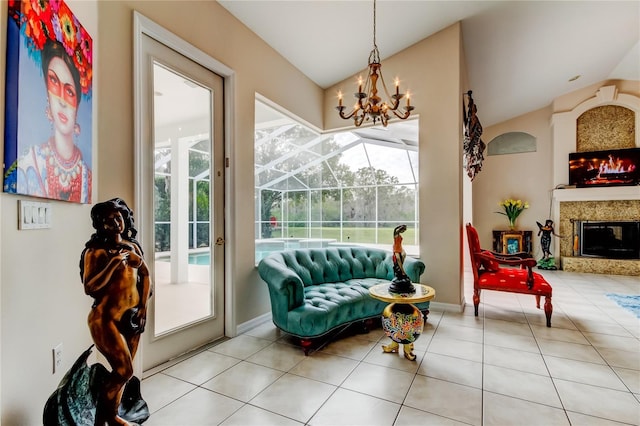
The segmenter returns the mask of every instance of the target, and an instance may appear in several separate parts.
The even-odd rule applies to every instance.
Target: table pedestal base
[[[414,345],[413,343],[403,344],[404,357],[411,361],[416,361],[416,356],[413,352]],[[388,345],[382,345],[383,352],[388,353],[398,353],[400,344],[394,341],[393,341]]]
[[[409,360],[413,361],[417,358],[413,353],[414,343],[423,331],[424,323],[422,312],[413,304],[391,303],[384,310],[382,314],[382,326],[386,335],[393,341],[388,345],[383,345],[383,351],[386,353],[398,353],[400,344],[403,344],[404,356]]]
[[[398,353],[400,345],[403,345],[404,357],[411,361],[416,361],[416,356],[413,352],[415,342],[422,332],[426,318],[423,314],[413,303],[420,303],[429,301],[435,297],[435,290],[428,286],[420,284],[414,284],[415,291],[400,294],[389,291],[391,284],[380,284],[369,288],[370,295],[374,298],[389,303],[382,312],[382,327],[388,337],[393,341],[389,345],[382,345],[383,353]]]

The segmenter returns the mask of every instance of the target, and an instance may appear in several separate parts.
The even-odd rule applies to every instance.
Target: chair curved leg
[[[545,296],[544,310],[545,312],[547,327],[551,327],[551,318],[553,310],[552,304],[551,301],[551,296]]]
[[[478,309],[480,301],[480,290],[478,289],[474,289],[473,297],[474,309],[474,314],[477,318],[478,314]]]
[[[536,303],[537,310],[538,309],[540,309],[540,302],[541,296],[539,295],[535,295]]]

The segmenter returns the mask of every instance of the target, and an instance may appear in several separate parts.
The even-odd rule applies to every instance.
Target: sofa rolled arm
[[[412,282],[416,283],[420,283],[420,276],[424,273],[425,269],[425,265],[423,261],[419,259],[407,256],[404,261],[403,266],[405,271],[407,275],[411,280]]]
[[[273,311],[275,316],[282,314],[285,318],[287,312],[296,308],[304,304],[304,286],[301,278],[293,271],[273,258],[267,257],[260,262],[258,266],[258,271],[260,276],[269,286]],[[276,295],[281,295],[278,297],[273,297]]]

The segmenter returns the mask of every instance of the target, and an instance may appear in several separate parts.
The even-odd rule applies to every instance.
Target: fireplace
[[[577,249],[578,253],[574,254],[581,256],[614,259],[640,259],[640,221],[575,221],[576,230],[575,234],[579,244],[574,244],[574,250]]]
[[[640,184],[640,148],[630,148],[628,149],[617,149],[605,151],[599,151],[575,153],[569,153],[569,183],[578,187],[611,186],[624,185],[636,185]]]
[[[552,157],[553,193],[551,218],[554,222],[556,233],[562,237],[552,239],[552,254],[560,259],[561,269],[570,272],[640,276],[640,260],[637,250],[629,250],[631,258],[609,258],[608,256],[622,257],[611,247],[601,249],[587,248],[585,255],[580,255],[580,243],[582,239],[577,222],[637,222],[640,218],[640,137],[639,119],[640,115],[640,98],[634,90],[631,94],[625,86],[610,85],[598,88],[591,98],[585,92],[575,92],[554,100],[552,120]],[[636,229],[635,241],[640,239]]]
[[[604,257],[605,254],[588,249],[586,255],[580,255],[580,244],[583,239],[580,223],[638,223],[640,216],[640,188],[636,186],[619,186],[615,187],[607,187],[564,189],[554,190],[554,213],[558,219],[555,229],[562,237],[552,239],[552,252],[554,256],[561,255],[561,268],[566,271],[573,272],[635,276],[640,276],[640,257],[630,258],[622,258],[618,253],[617,258]],[[640,235],[636,233],[635,241],[640,240]],[[613,230],[615,236],[618,230]]]

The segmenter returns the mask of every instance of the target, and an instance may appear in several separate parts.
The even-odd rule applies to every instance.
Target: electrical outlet
[[[53,374],[55,374],[62,366],[63,346],[62,342],[52,349],[53,359]]]

